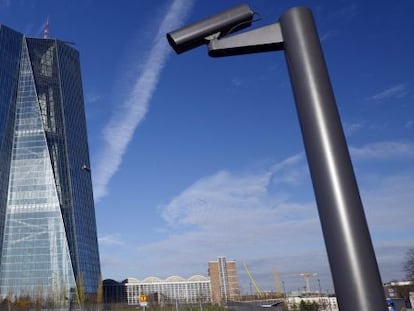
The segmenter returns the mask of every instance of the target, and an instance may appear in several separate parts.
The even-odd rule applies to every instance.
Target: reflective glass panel
[[[0,290],[3,296],[38,295],[62,301],[62,297],[67,296],[69,289],[75,285],[74,277],[64,225],[59,203],[57,191],[41,113],[32,70],[26,44],[24,41],[20,63],[20,70],[16,104],[16,116],[15,120],[9,182],[9,189],[7,201],[3,249],[0,274],[1,286]]]

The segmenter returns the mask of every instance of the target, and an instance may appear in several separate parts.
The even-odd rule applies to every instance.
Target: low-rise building
[[[391,281],[393,282],[384,283],[384,290],[388,305],[395,308],[395,309],[403,307],[409,308],[411,307],[410,298],[410,293],[414,292],[414,281]]]
[[[211,303],[211,284],[209,278],[201,275],[195,275],[187,279],[179,276],[171,276],[164,280],[157,277],[148,277],[143,280],[139,280],[135,278],[129,278],[119,283],[112,280],[104,280],[104,299],[106,303],[126,303],[129,305],[139,305],[139,299],[142,294],[148,296],[148,302],[160,305],[179,304],[200,304]]]
[[[319,305],[321,311],[338,311],[339,309],[336,297],[334,296],[318,295],[314,295],[316,296],[290,296],[286,297],[286,303],[289,308],[289,309],[293,309],[295,305],[296,306],[299,307],[302,301],[306,303],[315,303]]]

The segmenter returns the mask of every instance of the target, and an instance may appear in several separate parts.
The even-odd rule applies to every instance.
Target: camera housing
[[[247,4],[241,4],[220,13],[178,29],[167,34],[167,38],[169,43],[176,53],[178,54],[207,43],[212,39],[207,38],[218,33],[217,37],[231,33],[250,26],[253,18],[254,13]]]

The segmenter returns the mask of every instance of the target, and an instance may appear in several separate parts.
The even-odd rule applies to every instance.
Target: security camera
[[[209,41],[213,35],[226,35],[235,31],[242,29],[251,25],[252,20],[254,13],[247,4],[242,4],[210,17],[173,31],[167,34],[167,38],[171,46],[177,54],[181,53],[209,42]]]

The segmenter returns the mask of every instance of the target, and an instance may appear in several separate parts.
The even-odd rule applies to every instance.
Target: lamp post
[[[302,7],[295,7],[284,13],[277,23],[237,35],[220,38],[217,33],[228,29],[232,14],[231,9],[224,14],[218,15],[167,34],[168,40],[177,53],[183,52],[183,45],[187,48],[209,42],[209,55],[215,57],[284,50],[285,54],[305,149],[311,176],[323,234],[340,311],[361,310],[386,311],[385,297],[368,227],[339,115],[314,20],[310,10]],[[233,15],[238,19],[250,21],[249,10],[240,5]]]
[[[283,281],[282,280],[282,284],[284,296],[284,304],[287,306],[289,303],[289,299],[288,299],[286,290],[285,286],[285,282]]]
[[[320,283],[320,279],[316,280],[318,281],[319,290],[319,294],[322,295],[321,284]]]

